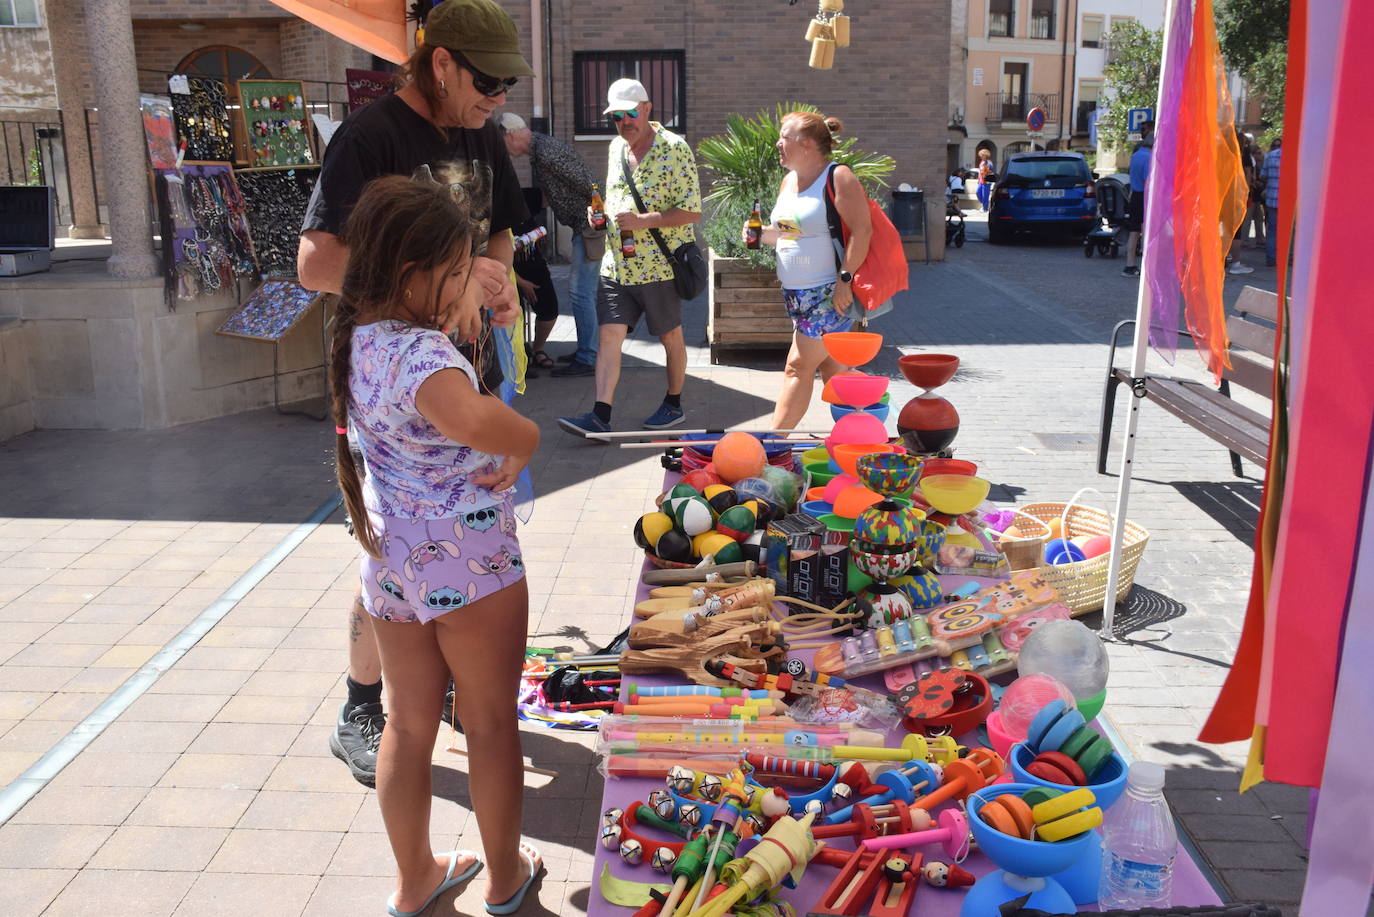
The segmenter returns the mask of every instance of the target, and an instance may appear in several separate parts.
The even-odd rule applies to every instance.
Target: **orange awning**
[[[332,35],[395,64],[402,64],[408,59],[410,30],[406,18],[406,0],[271,0],[278,6]]]

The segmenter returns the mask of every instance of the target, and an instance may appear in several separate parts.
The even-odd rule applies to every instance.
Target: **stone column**
[[[69,237],[76,239],[104,239],[105,231],[99,220],[91,161],[92,157],[84,114],[85,110],[81,76],[83,63],[88,57],[88,45],[84,23],[84,13],[80,0],[47,0],[47,21],[57,99],[62,115],[67,174],[71,200],[73,222],[69,229]]]
[[[150,195],[146,178],[147,156],[138,100],[138,84],[129,0],[85,0],[87,36],[99,36],[99,40],[88,42],[92,68],[95,73],[102,157],[112,250],[107,269],[113,276],[128,278],[152,277],[158,273],[158,262],[152,251]]]

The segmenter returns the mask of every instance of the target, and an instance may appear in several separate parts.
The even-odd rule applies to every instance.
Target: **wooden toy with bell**
[[[809,62],[809,66],[814,69],[833,69],[835,53],[837,48],[849,47],[850,41],[850,18],[843,14],[844,0],[820,0],[817,13],[808,24],[806,39],[812,46]]]

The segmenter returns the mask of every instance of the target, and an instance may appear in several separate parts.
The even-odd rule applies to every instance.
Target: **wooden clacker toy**
[[[938,827],[917,832],[864,839],[861,844],[865,850],[889,850],[935,843],[940,844],[947,855],[959,862],[966,857],[970,848],[970,837],[967,819],[961,810],[949,807],[941,812],[937,820]]]

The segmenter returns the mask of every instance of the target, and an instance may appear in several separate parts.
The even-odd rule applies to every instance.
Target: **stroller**
[[[945,247],[952,245],[957,248],[962,248],[966,238],[964,214],[958,205],[956,195],[952,189],[947,188],[945,196],[946,204],[945,227]],[[966,175],[961,177],[967,179]]]
[[[1098,203],[1098,227],[1084,236],[1083,241],[1085,257],[1092,257],[1095,251],[1104,257],[1117,257],[1123,243],[1122,236],[1124,232],[1125,211],[1129,190],[1119,179],[1109,176],[1096,181],[1096,195]]]

